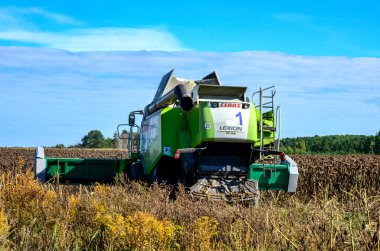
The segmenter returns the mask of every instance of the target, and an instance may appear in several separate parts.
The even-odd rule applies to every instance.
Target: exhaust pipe
[[[153,114],[155,112],[172,104],[178,100],[181,108],[185,111],[189,111],[192,109],[193,105],[193,100],[189,92],[188,92],[183,84],[179,84],[174,88],[163,96],[154,101],[145,108],[146,114],[149,115]]]

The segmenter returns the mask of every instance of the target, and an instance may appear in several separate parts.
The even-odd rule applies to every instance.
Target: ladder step
[[[275,127],[263,126],[262,130],[263,128],[264,132],[265,130],[268,131],[276,131],[276,128]]]

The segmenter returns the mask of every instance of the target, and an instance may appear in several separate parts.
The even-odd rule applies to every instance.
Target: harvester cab
[[[128,124],[119,125],[118,129],[122,126],[129,126],[128,130],[118,130],[120,136],[127,136],[129,157],[124,163],[123,169],[120,163],[112,161],[114,168],[103,168],[113,175],[123,172],[133,179],[143,179],[174,184],[180,182],[189,188],[189,192],[192,196],[217,200],[236,201],[257,201],[259,197],[259,190],[284,190],[290,192],[296,192],[298,173],[297,165],[291,158],[280,151],[280,109],[274,107],[275,87],[261,89],[253,94],[249,100],[246,87],[222,85],[217,73],[213,72],[200,80],[189,80],[175,77],[173,70],[163,76],[152,102],[142,110],[130,112]],[[62,178],[72,177],[73,172],[67,172],[55,164],[59,159],[47,159],[45,163],[45,173],[56,173]],[[99,173],[99,166],[92,170],[91,164],[87,164],[85,171]],[[142,115],[141,125],[136,125],[135,115]],[[74,161],[66,161],[66,166],[73,166]],[[39,174],[46,181],[50,176]],[[78,169],[86,167],[78,165]],[[76,167],[66,169],[72,171]],[[81,159],[84,164],[87,159]]]

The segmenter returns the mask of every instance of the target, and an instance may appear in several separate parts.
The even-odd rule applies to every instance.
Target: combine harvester
[[[274,107],[275,87],[265,88],[253,93],[251,101],[246,95],[247,87],[223,86],[215,71],[201,80],[193,81],[175,77],[173,69],[163,77],[152,102],[146,106],[144,110],[134,111],[129,114],[129,124],[118,125],[118,130],[128,125],[128,159],[100,159],[54,158],[45,157],[43,147],[37,147],[35,161],[35,175],[42,183],[56,178],[61,182],[74,182],[85,183],[99,181],[113,181],[118,174],[125,174],[131,179],[164,182],[171,184],[181,183],[188,187],[191,195],[210,199],[232,201],[250,201],[257,203],[259,196],[259,190],[284,190],[292,193],[296,191],[298,175],[297,165],[291,158],[279,150],[280,142],[280,109]],[[141,126],[135,123],[136,114],[142,116]]]

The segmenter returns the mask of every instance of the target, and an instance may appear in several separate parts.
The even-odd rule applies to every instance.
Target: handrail
[[[274,89],[272,91],[272,97],[274,97],[276,93],[276,86],[275,85],[262,89],[261,87],[260,90],[253,93],[252,96],[252,103],[254,100],[254,96],[262,91],[263,92],[270,89]]]
[[[276,113],[276,123],[277,139],[277,151],[280,151],[280,143],[281,137],[280,139],[281,129],[281,111],[280,106],[277,106]]]
[[[263,90],[260,86],[260,150],[263,150],[264,146],[264,142],[263,127],[263,106],[262,102],[263,96]],[[261,152],[260,153],[261,155]]]
[[[137,146],[137,153],[139,150],[139,144],[140,138],[139,140],[140,132],[140,127],[138,125],[134,124],[135,125],[130,125],[130,129],[128,137],[128,152],[129,158],[132,158],[132,153],[134,153],[133,148],[135,142]],[[134,135],[133,128],[137,128],[137,131],[135,135],[135,137],[137,133],[137,139],[135,138],[134,140],[133,137]]]

